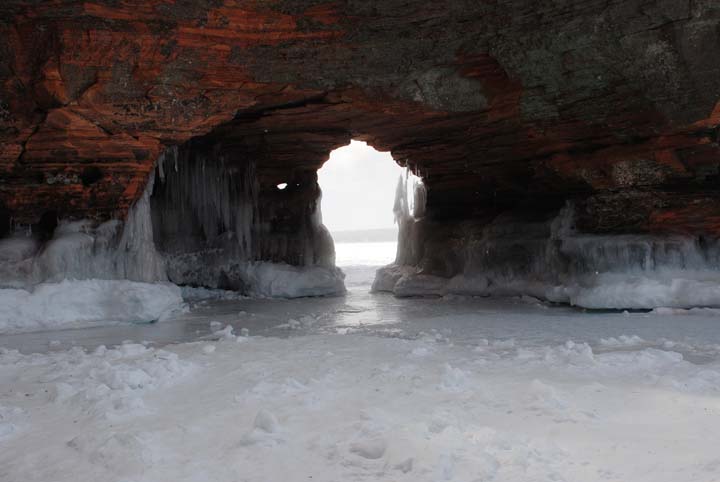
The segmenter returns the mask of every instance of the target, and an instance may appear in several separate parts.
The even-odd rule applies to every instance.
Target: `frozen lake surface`
[[[290,300],[226,299],[195,301],[188,312],[166,321],[143,325],[125,324],[0,336],[0,438],[0,481],[306,481],[597,481],[708,482],[720,480],[720,321],[713,311],[678,311],[673,314],[652,313],[590,312],[545,304],[531,298],[465,298],[403,299],[368,292],[375,267],[393,260],[393,244],[338,245],[338,262],[346,271],[347,296]]]

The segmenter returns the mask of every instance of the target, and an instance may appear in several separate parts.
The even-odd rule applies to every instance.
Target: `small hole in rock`
[[[87,187],[97,182],[103,178],[103,173],[101,169],[95,166],[89,166],[84,169],[80,175],[81,180],[83,185]]]
[[[1,201],[0,204],[0,238],[7,236],[11,231],[11,214],[9,210]]]
[[[58,224],[58,213],[55,211],[47,211],[43,213],[39,221],[35,226],[34,230],[38,236],[41,241],[46,241],[51,239]]]

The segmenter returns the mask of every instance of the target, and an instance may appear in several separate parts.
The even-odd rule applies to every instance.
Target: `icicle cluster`
[[[12,237],[0,240],[0,287],[27,288],[42,282],[70,279],[124,279],[149,282],[169,280],[177,284],[237,290],[245,294],[290,297],[344,293],[343,273],[334,266],[331,238],[323,226],[315,193],[316,185],[312,176],[281,197],[268,197],[262,207],[268,220],[262,223],[257,176],[253,162],[228,160],[218,148],[198,148],[170,148],[160,157],[143,194],[132,207],[125,221],[113,220],[98,225],[90,220],[61,221],[50,241],[42,243],[28,232],[19,232]],[[278,218],[284,222],[293,221],[293,229],[272,229]]]
[[[225,149],[220,145],[190,145],[179,150],[171,149],[160,160],[157,171],[160,181],[155,187],[151,201],[156,243],[165,256],[169,280],[177,284],[237,290],[244,293],[268,296],[298,294],[330,294],[344,291],[342,276],[325,254],[333,254],[326,247],[325,236],[330,239],[321,222],[317,185],[313,176],[295,180],[292,186],[282,192],[273,190],[264,191],[262,200],[255,164],[235,151]],[[287,284],[292,278],[297,281],[298,290],[293,291]],[[278,227],[279,221],[290,224]]]
[[[164,248],[170,251],[186,252],[196,249],[198,245],[221,247],[227,247],[227,241],[232,240],[234,256],[240,259],[251,259],[253,254],[253,226],[257,219],[258,187],[253,162],[231,163],[227,162],[224,155],[201,155],[188,150],[181,151],[172,147],[158,162],[160,185],[153,196],[156,230],[163,235],[163,239],[195,239],[195,246],[169,245],[164,242]],[[172,169],[166,169],[166,163],[171,163]]]

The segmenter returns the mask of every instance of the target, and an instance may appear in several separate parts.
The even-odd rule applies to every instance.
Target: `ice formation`
[[[178,284],[235,290],[248,295],[274,297],[287,297],[329,295],[344,292],[342,273],[334,267],[334,253],[330,236],[323,225],[319,208],[319,191],[315,179],[298,180],[280,191],[275,184],[263,192],[253,161],[239,161],[216,145],[210,147],[203,145],[168,150],[158,164],[159,183],[155,187],[151,201],[156,243],[165,256],[169,280]],[[278,226],[277,218],[281,218],[292,226]]]
[[[155,178],[152,174],[144,193],[131,209],[125,222],[113,220],[98,224],[88,220],[71,221],[61,220],[49,241],[42,243],[28,230],[18,231],[11,237],[0,241],[0,333],[89,326],[111,322],[150,322],[164,319],[183,306],[180,288],[167,283],[164,258],[155,250],[149,200]]]
[[[293,298],[310,296],[341,294],[345,292],[344,275],[340,269],[315,266],[303,267],[298,267],[285,264],[256,262],[247,264],[245,273],[251,289],[250,294],[262,297],[272,297]]]
[[[143,194],[131,209],[124,223],[115,219],[101,224],[86,220],[61,220],[49,241],[43,242],[24,229],[0,241],[0,287],[31,291],[37,284],[72,279],[128,280],[142,282],[172,282],[179,285],[234,290],[244,295],[274,297],[329,295],[344,292],[343,273],[336,268],[333,243],[322,222],[319,204],[321,193],[311,172],[298,174],[280,191],[273,181],[263,188],[255,163],[232,155],[222,145],[190,145],[169,149],[160,158]],[[423,183],[407,173],[398,180],[394,212],[400,230],[395,263],[378,271],[373,290],[394,292],[397,296],[459,295],[527,295],[588,308],[648,309],[657,308],[720,307],[720,242],[700,237],[633,235],[600,236],[581,233],[574,228],[575,213],[572,203],[545,219],[508,212],[488,222],[468,221],[437,227],[426,213],[426,192]]]
[[[70,221],[61,220],[51,239],[45,243],[40,243],[29,230],[19,230],[11,237],[0,241],[0,287],[29,288],[41,282],[58,282],[64,279],[92,279],[127,280],[145,282],[167,281],[164,260],[155,248],[150,211],[149,198],[155,175],[151,175],[144,193],[131,209],[125,222],[110,220],[99,225],[89,220]]]
[[[210,155],[191,152],[174,147],[169,149],[159,158],[157,170],[159,181],[152,198],[153,212],[153,221],[162,249],[168,253],[194,251],[207,246],[230,250],[233,257],[245,260],[253,259],[253,227],[258,219],[258,185],[253,162],[229,163],[222,154]]]
[[[179,287],[168,283],[146,283],[118,280],[65,280],[55,283],[41,283],[30,290],[22,289],[0,289],[0,333],[8,333],[85,327],[116,322],[146,323],[165,320],[183,308],[183,301]]]
[[[529,295],[555,302],[569,303],[580,307],[603,309],[649,309],[663,306],[681,308],[720,306],[720,243],[706,239],[681,236],[619,235],[607,236],[578,233],[574,226],[574,207],[569,204],[554,217],[544,221],[530,222],[508,215],[498,217],[487,225],[461,224],[453,231],[434,236],[421,234],[423,229],[432,232],[432,223],[408,214],[404,207],[400,212],[401,226],[412,226],[404,230],[412,239],[400,238],[396,263],[379,271],[373,287],[378,291],[391,291],[400,296],[414,296],[455,294],[472,295]],[[399,185],[399,197],[407,195]]]
[[[0,288],[23,290],[3,293],[8,296],[12,293],[20,296],[12,311],[4,312],[6,325],[10,316],[26,317],[28,325],[38,324],[41,312],[27,313],[22,300],[33,300],[34,292],[45,283],[59,283],[65,280],[126,280],[149,283],[170,281],[180,285],[232,289],[244,294],[267,297],[291,297],[336,294],[344,292],[343,275],[334,265],[332,242],[322,223],[319,210],[319,194],[299,192],[310,201],[304,206],[291,197],[300,190],[299,183],[287,189],[288,202],[262,201],[253,162],[228,161],[223,153],[212,147],[207,153],[191,148],[169,148],[158,160],[156,170],[151,173],[143,195],[132,207],[125,221],[112,220],[99,224],[89,220],[60,220],[49,241],[43,242],[28,229],[19,229],[11,237],[0,240]],[[297,229],[290,233],[273,231],[275,210],[282,210],[286,204],[290,210],[299,208]]]
[[[411,264],[413,259],[417,258],[419,247],[417,243],[420,237],[418,232],[419,226],[417,221],[423,217],[425,212],[426,195],[425,188],[421,180],[410,173],[409,169],[406,169],[405,174],[399,177],[395,195],[395,200],[393,210],[398,228],[398,243],[396,259],[395,263],[399,265]],[[411,185],[411,191],[407,188]]]

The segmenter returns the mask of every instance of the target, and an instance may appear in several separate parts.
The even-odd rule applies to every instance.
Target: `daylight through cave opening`
[[[396,163],[390,152],[381,152],[364,142],[354,141],[331,152],[328,160],[318,171],[318,182],[322,192],[322,221],[331,233],[335,243],[336,264],[348,273],[352,271],[352,266],[379,266],[391,263],[396,257],[398,234],[398,224],[394,211],[397,184],[399,178],[406,176],[405,170]]]

